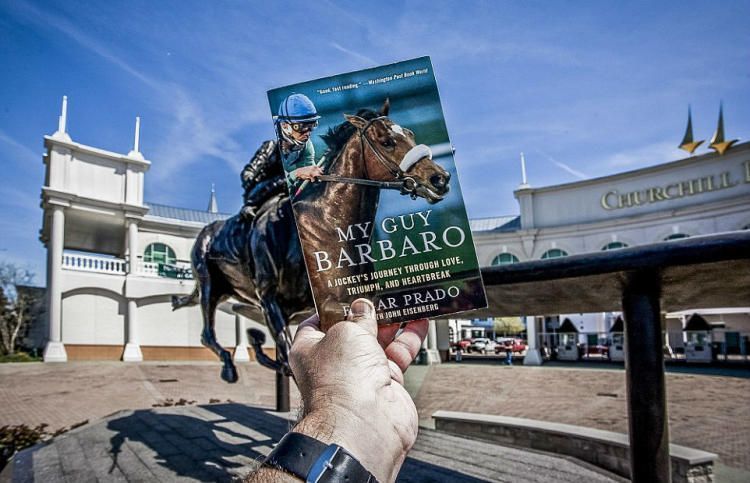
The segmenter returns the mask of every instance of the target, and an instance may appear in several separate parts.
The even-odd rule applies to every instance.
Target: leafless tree
[[[23,287],[32,284],[35,274],[30,270],[6,261],[0,261],[0,288],[4,305],[0,320],[0,352],[7,354],[15,353],[19,335],[23,333],[39,303],[33,292],[23,290]]]

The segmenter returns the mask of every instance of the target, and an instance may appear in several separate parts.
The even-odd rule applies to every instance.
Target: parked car
[[[474,338],[469,347],[468,352],[478,352],[484,355],[487,351],[491,351],[495,350],[496,344],[495,342],[488,338]]]
[[[527,346],[522,339],[505,337],[496,339],[497,343],[494,349],[496,354],[502,352],[506,352],[510,346],[512,353],[522,353],[527,350]]]
[[[452,343],[452,346],[455,351],[459,348],[463,351],[468,351],[472,341],[471,339],[463,339],[459,341]]]

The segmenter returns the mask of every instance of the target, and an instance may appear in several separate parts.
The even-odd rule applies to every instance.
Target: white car
[[[495,342],[487,338],[474,338],[468,349],[469,352],[478,352],[482,354],[489,352],[493,352],[495,348]]]

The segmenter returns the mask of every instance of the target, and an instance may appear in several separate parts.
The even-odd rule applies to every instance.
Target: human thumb
[[[372,302],[364,298],[358,298],[351,305],[347,320],[351,321],[362,327],[373,336],[377,337],[377,326],[375,308]]]

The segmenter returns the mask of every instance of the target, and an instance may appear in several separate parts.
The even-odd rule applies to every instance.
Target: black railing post
[[[290,412],[290,388],[289,377],[284,375],[280,372],[276,370],[276,412]],[[277,346],[277,350],[276,361],[282,362],[279,357],[279,350]]]
[[[636,483],[671,483],[671,468],[669,450],[669,438],[661,328],[660,297],[661,280],[658,270],[645,269],[627,273],[623,287],[622,302],[625,325],[625,340],[626,354],[625,361],[629,427],[631,480]]]

